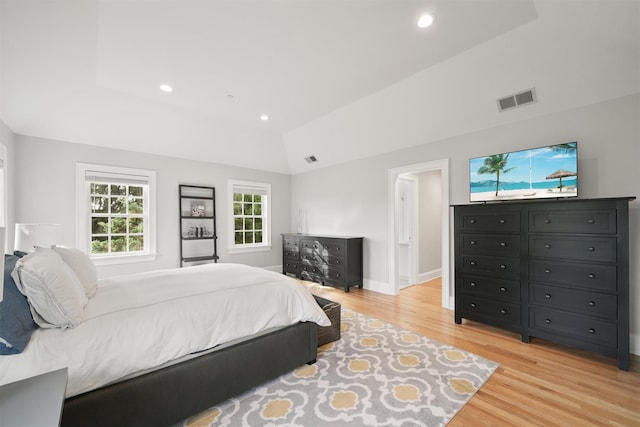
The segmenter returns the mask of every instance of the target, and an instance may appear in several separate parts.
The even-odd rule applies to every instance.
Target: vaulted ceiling
[[[591,51],[615,50],[615,57],[638,73],[640,39],[638,1],[559,1],[558,16],[550,1],[508,0],[149,0],[0,0],[0,117],[15,133],[59,140],[160,154],[288,173],[302,171],[294,137],[309,124],[395,85],[455,60],[460,73],[432,73],[430,84],[444,89],[427,101],[435,109],[449,101],[446,88],[467,87],[475,78],[478,86],[504,92],[478,93],[495,109],[495,98],[546,81],[581,81],[581,87],[595,91],[600,99],[639,91],[640,78],[623,74],[625,89],[607,90],[607,78],[584,68],[568,69],[552,63],[540,64],[537,56],[551,58],[569,54],[567,45],[591,55]],[[508,85],[500,85],[484,67],[482,77],[474,76],[474,52],[491,47],[497,76],[507,75],[512,68],[517,74]],[[454,113],[457,118],[479,114],[474,109],[479,101],[473,91],[467,91],[467,98]],[[524,43],[516,31],[533,27],[546,37]],[[416,27],[417,18],[427,12],[435,15],[435,23],[427,30]],[[438,120],[452,128],[439,131],[439,137],[461,131],[444,115]],[[572,107],[570,92],[546,110]],[[512,58],[531,59],[531,75],[522,73],[522,64],[511,63]],[[160,90],[161,83],[173,86],[171,94]],[[524,45],[525,55],[512,55]],[[325,165],[341,161],[328,158]],[[374,154],[358,149],[361,156]]]

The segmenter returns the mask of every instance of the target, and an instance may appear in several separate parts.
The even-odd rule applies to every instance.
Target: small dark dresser
[[[455,322],[460,324],[464,318],[518,332],[524,342],[529,342],[530,337],[537,337],[617,358],[619,369],[629,370],[629,239],[628,203],[635,198],[575,199],[516,202],[454,206],[455,218]]]
[[[299,234],[282,234],[283,256],[283,274],[290,274],[302,279],[343,288],[348,293],[351,286],[363,287],[363,237],[326,236]]]

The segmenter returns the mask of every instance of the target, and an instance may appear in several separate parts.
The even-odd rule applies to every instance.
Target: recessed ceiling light
[[[269,120],[269,116],[268,116],[264,114],[260,116],[260,119],[263,121],[267,121]]]
[[[417,24],[419,28],[426,28],[432,25],[435,19],[433,15],[429,14],[423,14],[419,19]]]
[[[160,84],[160,89],[163,91],[168,93],[173,91],[173,89],[170,85],[166,84],[162,84],[161,86]]]

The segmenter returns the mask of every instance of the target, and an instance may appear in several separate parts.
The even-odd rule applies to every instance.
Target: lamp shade
[[[15,238],[14,249],[18,251],[28,252],[33,251],[35,247],[50,247],[60,242],[61,226],[60,224],[31,224],[17,223],[15,226]]]

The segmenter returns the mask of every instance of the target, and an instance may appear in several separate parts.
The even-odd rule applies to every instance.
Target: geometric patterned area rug
[[[184,425],[190,427],[219,426],[297,426],[301,427],[330,426],[445,426],[489,378],[499,365],[494,362],[342,307],[341,339],[320,347],[316,364],[302,367],[266,384],[216,406],[185,421]]]

